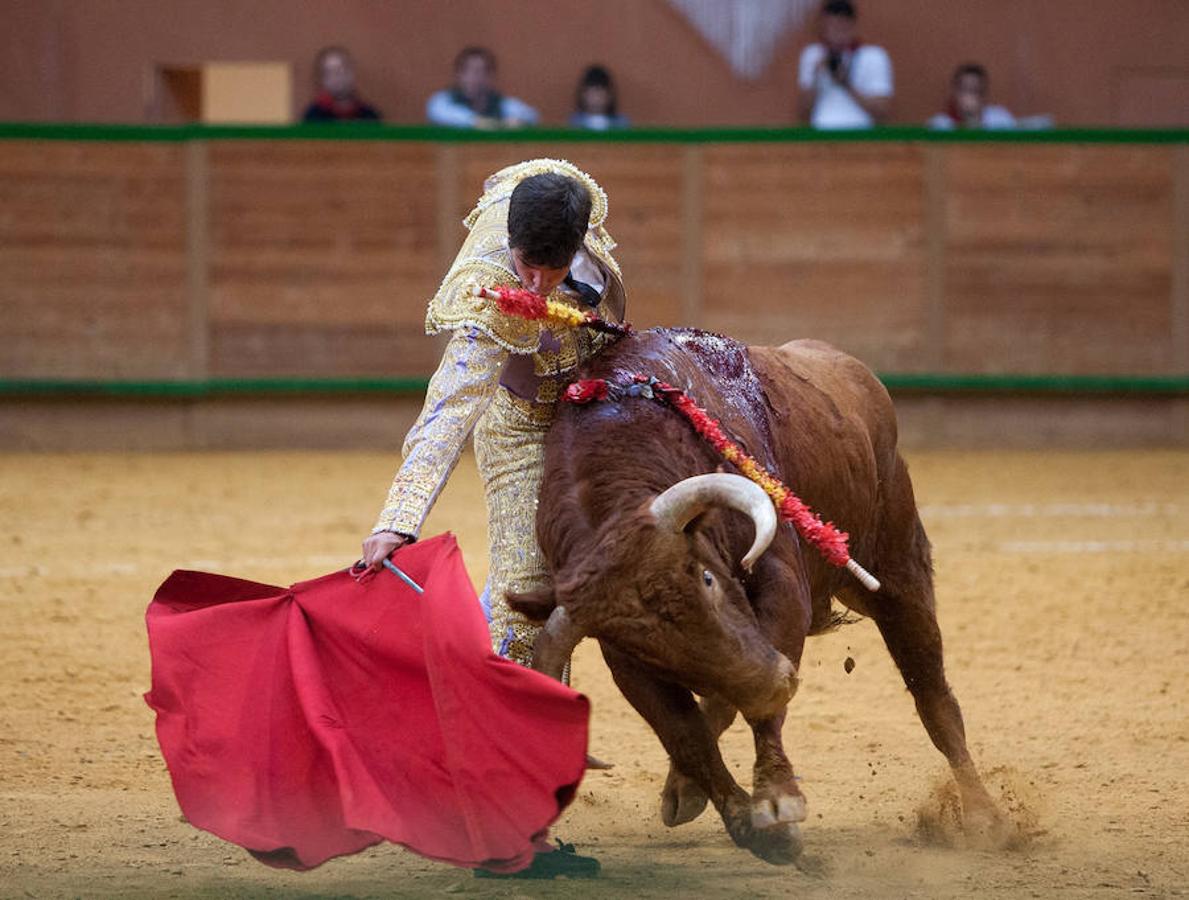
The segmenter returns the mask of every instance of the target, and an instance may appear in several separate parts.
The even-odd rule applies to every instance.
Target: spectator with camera
[[[822,7],[819,22],[819,42],[807,46],[801,54],[799,66],[799,113],[801,120],[818,129],[870,128],[887,120],[894,91],[892,66],[887,52],[877,45],[864,43],[858,39],[856,10],[850,0],[827,0]]]

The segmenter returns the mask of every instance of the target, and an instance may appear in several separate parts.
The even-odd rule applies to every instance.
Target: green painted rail
[[[170,143],[219,140],[310,140],[461,143],[694,143],[869,142],[1002,143],[1102,143],[1189,144],[1189,129],[1130,129],[1097,127],[1026,130],[937,131],[918,126],[890,126],[867,130],[821,131],[803,127],[724,127],[700,129],[647,127],[606,132],[595,132],[565,128],[540,128],[503,131],[480,131],[421,125],[388,125],[373,123],[306,124],[273,126],[258,125],[163,125],[72,123],[0,122],[0,140],[31,140]]]
[[[88,380],[16,379],[0,380],[0,399],[58,398],[63,399],[98,398],[116,399],[187,400],[241,396],[339,396],[357,394],[399,395],[424,393],[429,381],[424,378],[360,377],[356,378],[221,378],[202,380]],[[889,390],[901,392],[981,394],[1106,395],[1189,396],[1189,375],[1160,376],[888,373],[879,376]]]

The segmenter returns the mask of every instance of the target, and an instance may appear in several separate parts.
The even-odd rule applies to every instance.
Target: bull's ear
[[[557,604],[556,596],[552,587],[523,592],[507,592],[506,597],[509,606],[514,610],[532,621],[542,622],[546,620]]]

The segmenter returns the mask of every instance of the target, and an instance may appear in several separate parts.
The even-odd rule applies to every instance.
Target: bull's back
[[[794,491],[814,509],[852,534],[852,551],[866,552],[863,546],[878,528],[881,487],[895,478],[898,463],[895,413],[888,392],[870,370],[858,360],[819,340],[796,340],[778,347],[753,347],[748,350],[768,397],[773,436],[782,470]]]
[[[804,441],[829,441],[826,445],[818,445],[822,451],[838,440],[865,442],[882,465],[895,453],[897,430],[894,408],[886,389],[870,369],[857,359],[820,340],[801,339],[788,342],[778,347],[750,347],[749,352],[777,415],[795,422],[794,434],[785,436]],[[809,447],[793,446],[791,450],[802,451]]]

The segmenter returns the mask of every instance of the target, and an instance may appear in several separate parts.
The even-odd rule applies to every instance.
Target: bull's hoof
[[[962,825],[967,845],[977,849],[992,850],[1009,849],[1020,840],[1020,833],[1016,825],[996,808],[991,802],[984,804],[971,804],[969,808],[963,810]]]
[[[731,798],[722,810],[724,823],[730,835],[737,845],[748,850],[760,859],[775,865],[785,865],[795,863],[802,851],[802,842],[799,827],[795,822],[776,820],[776,807],[769,801],[764,801],[766,808],[740,792],[741,796]]]
[[[944,846],[991,851],[1022,848],[1030,841],[1029,821],[1035,826],[1035,815],[1020,798],[1027,796],[1026,787],[1016,782],[1011,771],[1000,769],[994,771],[996,778],[995,791],[1002,795],[1010,814],[1004,812],[994,801],[980,781],[963,787],[947,778],[935,785],[930,796],[917,810],[917,832],[926,841]]]
[[[776,865],[788,865],[794,863],[801,854],[803,847],[799,826],[794,823],[778,822],[776,824],[763,828],[753,828],[746,846],[754,855],[768,863]]]
[[[775,801],[766,797],[758,797],[753,800],[751,814],[752,828],[767,828],[779,822],[794,824],[804,821],[807,817],[806,802],[802,794],[784,794],[776,797]]]
[[[750,797],[740,789],[727,799],[720,811],[729,835],[738,846],[748,850],[760,859],[775,865],[785,865],[794,863],[803,851],[799,827],[796,823],[776,820],[773,824],[756,826],[757,816]],[[761,822],[766,820],[762,811],[757,819]]]
[[[791,864],[801,855],[802,845],[798,823],[805,820],[807,814],[805,800],[802,794],[779,790],[773,785],[767,785],[753,796],[750,809],[750,820],[751,834],[745,845],[758,857],[772,864]]]
[[[708,796],[696,783],[671,766],[661,797],[661,815],[663,823],[670,828],[693,821],[704,811],[708,802]]]

